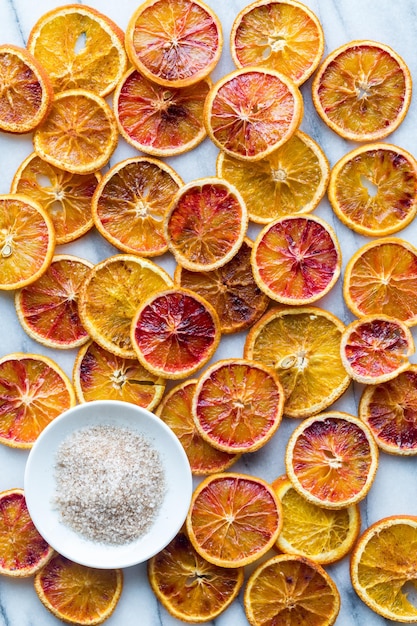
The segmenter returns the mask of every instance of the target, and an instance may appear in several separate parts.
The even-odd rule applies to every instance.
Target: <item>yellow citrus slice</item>
[[[375,612],[385,618],[397,622],[414,624],[417,619],[417,608],[408,596],[407,588],[410,584],[414,589],[417,582],[415,548],[417,541],[417,516],[397,515],[381,519],[376,522],[366,529],[359,539],[352,554],[350,568],[352,585],[358,595],[365,604]]]
[[[38,436],[49,423],[63,412],[76,404],[75,393],[70,380],[61,368],[49,358],[41,355],[25,353],[13,353],[2,357],[0,361],[0,443],[15,448],[31,448]]]
[[[266,224],[284,216],[302,213],[308,213],[315,209],[325,194],[330,174],[329,162],[321,147],[310,137],[301,131],[296,131],[290,139],[259,161],[243,161],[220,151],[217,158],[217,175],[225,179],[236,187],[247,205],[249,219],[257,223]]]
[[[354,141],[375,141],[385,137],[391,133],[400,125],[406,114],[410,103],[412,86],[410,71],[402,58],[388,46],[382,43],[366,40],[347,42],[327,56],[315,75],[312,88],[313,103],[319,115],[330,128],[344,138]]]
[[[200,555],[213,564],[229,568],[235,568],[252,563],[265,554],[274,545],[282,526],[282,515],[280,503],[271,487],[261,478],[243,474],[226,472],[206,477],[194,491],[186,522],[187,529],[191,543]]]
[[[303,114],[303,100],[299,89],[291,79],[275,71],[255,67],[239,69],[228,74],[214,84],[206,100],[204,111],[204,118],[207,131],[213,143],[227,154],[238,159],[255,161],[263,158],[286,142],[298,128]]]
[[[245,341],[244,357],[263,363],[276,371],[283,387],[285,396],[284,415],[296,418],[308,417],[325,409],[335,402],[347,389],[351,380],[343,365],[340,354],[341,337],[345,326],[338,318],[329,312],[317,307],[295,307],[291,308],[274,308],[267,312],[250,330]]]
[[[155,83],[169,87],[183,87],[195,83],[208,76],[219,61],[223,44],[223,38],[221,24],[213,10],[200,0],[145,0],[134,12],[127,27],[125,41],[126,49],[131,62],[142,74]]]
[[[124,46],[124,35],[121,29],[109,18],[93,8],[76,4],[68,4],[45,13],[35,24],[30,33],[27,46],[31,53],[40,61],[50,77],[56,92],[79,88],[86,89],[102,96],[109,94],[119,81],[127,66],[127,58]]]
[[[240,11],[235,19],[231,29],[230,44],[232,57],[237,67],[254,66],[277,70],[288,76],[298,85],[306,81],[317,68],[324,50],[324,35],[322,27],[318,18],[306,5],[295,0],[256,0]]]
[[[296,491],[287,476],[281,476],[273,481],[272,486],[281,502],[283,514],[283,526],[276,543],[277,548],[284,553],[295,554],[309,558],[322,565],[333,563],[345,557],[351,550],[360,532],[361,520],[359,505],[355,504],[339,510],[331,509],[326,509],[310,502]]]
[[[38,203],[26,196],[18,194],[0,195],[0,290],[14,290],[34,282],[45,272],[51,261],[55,247],[55,233],[52,221],[46,212]]]
[[[295,490],[309,501],[316,505],[331,509],[340,509],[354,504],[365,498],[375,478],[378,462],[378,448],[371,432],[366,425],[357,418],[346,413],[335,411],[314,416],[302,422],[293,432],[288,441],[285,457],[286,472]]]
[[[51,110],[47,118],[36,130],[33,137],[34,148],[37,155],[44,160],[52,165],[72,173],[83,174],[89,174],[97,171],[107,164],[117,145],[118,137],[117,125],[113,111],[104,99],[85,89],[73,89],[55,95]]]
[[[251,626],[262,626],[269,624],[292,626],[306,625],[311,626],[332,626],[335,622],[340,609],[340,595],[334,582],[323,568],[310,559],[294,555],[279,555],[271,558],[256,567],[248,579],[244,594],[244,605],[246,616]]]
[[[162,255],[168,248],[164,234],[163,221],[174,195],[183,184],[182,180],[170,166],[158,160],[144,157],[133,157],[120,162],[106,172],[97,188],[92,200],[92,213],[95,225],[101,234],[113,245],[123,251],[147,257]]]
[[[79,299],[79,314],[83,325],[91,337],[103,348],[120,357],[136,359],[136,354],[131,344],[130,335],[131,324],[139,306],[150,294],[160,291],[172,286],[173,281],[165,270],[151,261],[135,255],[120,254],[109,257],[96,265],[92,268],[80,290]]]

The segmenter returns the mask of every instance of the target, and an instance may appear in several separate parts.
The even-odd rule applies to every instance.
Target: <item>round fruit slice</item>
[[[287,215],[311,212],[319,203],[325,193],[330,173],[330,168],[327,158],[321,148],[311,137],[300,131],[296,131],[292,137],[278,148],[259,161],[242,161],[220,151],[217,160],[217,175],[225,179],[236,187],[247,205],[249,219],[257,223],[265,224]]]
[[[417,291],[417,249],[406,241],[395,237],[376,240],[366,244],[356,251],[347,264],[344,277],[343,292],[346,304],[356,317],[384,314],[402,321],[409,326],[417,325],[417,300],[414,295]]]
[[[300,91],[290,79],[275,71],[258,68],[244,68],[227,74],[213,86],[206,100],[204,111],[204,118],[207,131],[214,144],[227,154],[238,159],[255,161],[263,158],[290,139],[300,124],[303,113],[303,101]]]
[[[397,319],[382,315],[366,316],[349,324],[342,334],[341,347],[341,357],[348,374],[355,380],[364,384],[377,384],[390,380],[409,367],[410,363],[408,358],[414,351],[414,343],[412,335],[408,327]]]
[[[372,41],[365,40],[346,43],[331,53],[324,61],[315,76],[312,88],[313,103],[319,115],[330,128],[342,137],[355,141],[375,141],[387,136],[397,128],[405,117],[410,103],[412,83],[409,69],[401,57],[387,45]]]
[[[180,532],[165,549],[148,561],[148,578],[152,589],[163,606],[176,618],[185,622],[199,623],[211,621],[223,612],[233,601],[237,596],[243,584],[244,578],[244,568],[224,568],[210,563],[201,557],[193,547],[185,533]]]
[[[0,493],[0,533],[1,537],[0,556],[0,574],[15,577],[29,577],[46,564],[53,554],[53,550],[41,536],[32,522],[26,503],[23,490],[18,488],[14,488]]]
[[[157,405],[161,399],[165,389],[165,381],[160,377],[155,376],[134,359],[125,359],[115,355],[102,348],[96,342],[91,341],[81,348],[76,357],[73,370],[73,383],[79,402],[88,402],[98,400],[114,400],[130,402],[152,411]]]
[[[52,220],[40,205],[26,196],[18,194],[0,195],[0,290],[14,290],[34,282],[45,272],[51,261],[55,247],[55,234]]]
[[[107,17],[90,7],[71,4],[54,9],[44,14],[36,23],[31,30],[28,41],[28,49],[42,64],[50,77],[56,92],[77,88],[86,89],[99,95],[104,96],[110,93],[119,81],[127,66],[127,59],[124,47],[124,35],[120,28]]]
[[[236,255],[243,242],[247,228],[247,213],[246,206],[237,190],[230,183],[215,177],[209,177],[190,182],[179,190],[172,203],[165,221],[165,235],[170,250],[180,265],[192,271],[212,271],[226,264]]]
[[[12,181],[11,192],[25,195],[35,200],[44,208],[51,218],[55,231],[57,245],[68,243],[82,236],[92,228],[93,222],[91,211],[91,200],[101,175],[97,173],[86,175],[73,174],[53,166],[39,158],[35,153],[31,153],[19,167]]]
[[[83,325],[89,334],[100,346],[118,356],[125,358],[136,359],[136,354],[130,341],[130,331],[133,318],[140,304],[151,294],[165,289],[172,286],[172,280],[167,272],[153,262],[135,255],[121,254],[112,256],[94,266],[88,275],[79,293],[79,314]]]
[[[237,67],[252,66],[262,67],[279,71],[289,77],[298,85],[306,81],[318,66],[324,50],[324,36],[322,27],[316,15],[306,6],[300,2],[293,0],[256,0],[240,11],[235,20],[232,27],[230,41],[232,58]]]
[[[192,403],[192,413],[198,432],[209,443],[220,450],[231,453],[245,453],[257,450],[273,437],[281,422],[283,412],[284,396],[282,387],[276,374],[260,363],[243,359],[227,359],[218,361],[204,372],[198,380]]]
[[[27,133],[32,131],[48,116],[53,100],[53,89],[49,76],[42,66],[26,49],[8,44],[0,45],[0,74],[2,78],[0,101],[0,131],[15,133]]]
[[[217,313],[209,303],[195,293],[185,289],[175,288],[155,293],[142,303],[133,319],[131,329],[131,342],[140,362],[151,372],[169,379],[177,379],[192,375],[210,360],[218,346],[221,334]]]
[[[107,164],[117,145],[118,133],[116,121],[112,110],[104,99],[85,89],[73,89],[55,95],[52,108],[45,122],[36,129],[33,138],[35,152],[41,158],[52,165],[72,173],[83,174],[94,173]]]
[[[314,504],[331,509],[339,509],[350,506],[365,498],[374,480],[378,464],[378,449],[371,432],[366,425],[357,418],[346,413],[336,411],[318,415],[303,421],[293,432],[288,441],[285,458],[287,474],[294,488],[302,496]]]
[[[328,407],[340,397],[347,389],[351,380],[344,367],[340,355],[341,336],[345,326],[339,319],[329,312],[316,307],[301,307],[299,308],[271,309],[250,330],[245,341],[244,352],[245,358],[261,362],[276,371],[283,387],[285,396],[284,413],[287,417],[302,418],[318,413]]]
[[[206,131],[203,120],[204,103],[212,83],[207,79],[186,87],[176,88],[159,85],[149,80],[136,70],[130,70],[125,76],[115,91],[114,100],[114,109],[120,133],[128,143],[138,150],[160,157],[174,156],[190,150],[200,144],[206,136]]]
[[[127,52],[131,62],[142,74],[155,83],[169,87],[184,87],[197,82],[209,75],[217,64],[221,55],[223,40],[221,24],[213,10],[200,0],[148,0],[142,2],[132,16],[127,27],[125,42]]]
[[[387,619],[403,623],[415,623],[417,619],[417,609],[415,605],[408,597],[408,588],[410,584],[414,590],[417,583],[416,571],[417,567],[415,547],[417,540],[417,517],[397,515],[380,519],[369,527],[359,539],[352,554],[350,568],[352,585],[358,595],[365,604],[375,612]]]
[[[223,471],[229,468],[239,458],[239,454],[231,454],[218,450],[204,440],[197,431],[192,415],[192,401],[197,383],[197,379],[189,379],[171,389],[165,396],[155,412],[173,431],[180,441],[185,451],[190,464],[191,470],[194,475],[205,475]]]
[[[60,555],[56,554],[35,576],[34,583],[36,593],[43,604],[54,616],[63,621],[81,626],[95,626],[104,622],[113,612],[119,600],[123,585],[123,575],[122,570],[91,568],[77,564]]]
[[[300,305],[313,303],[328,293],[338,280],[341,269],[341,251],[335,232],[323,219],[311,216],[291,216],[281,218],[263,228],[255,240],[252,253],[252,262],[254,277],[258,285],[271,299],[284,304]]]
[[[250,564],[265,554],[274,545],[282,526],[281,505],[272,488],[264,481],[257,477],[235,473],[222,473],[206,477],[195,489],[186,522],[187,529],[191,543],[200,555],[213,564],[229,568],[234,568]]]
[[[346,556],[352,548],[360,532],[361,522],[359,505],[353,505],[340,510],[330,509],[325,509],[310,502],[295,490],[290,480],[286,476],[282,476],[273,481],[272,486],[282,505],[283,517],[283,526],[276,543],[279,550],[284,553],[295,554],[309,558],[322,565],[336,562]]]
[[[335,623],[340,607],[340,596],[336,585],[324,569],[313,561],[299,556],[291,555],[280,555],[267,560],[256,568],[249,577],[244,594],[244,606],[246,615],[251,626],[262,626],[266,624],[277,624],[288,626],[297,626],[302,623],[311,626],[331,626]]]
[[[350,152],[337,162],[332,169],[329,186],[329,199],[335,213],[344,224],[353,230],[366,236],[383,236],[397,232],[409,224],[417,214],[417,162],[411,154],[401,148],[389,144],[380,143],[360,147]]]
[[[384,452],[397,455],[417,455],[417,365],[410,365],[408,369],[390,381],[376,385],[368,386],[363,391],[359,405],[359,418],[365,422],[372,432],[378,445]]]
[[[30,448],[44,428],[56,417],[76,404],[75,393],[69,379],[59,366],[46,356],[31,354],[13,353],[0,358],[0,443],[16,448]]]
[[[182,180],[171,167],[156,159],[141,157],[134,157],[120,162],[111,168],[103,177],[93,197],[92,204],[92,213],[95,225],[101,234],[113,245],[123,251],[147,257],[161,255],[168,250],[163,228],[163,219],[175,194],[183,184]]]
[[[78,295],[80,287],[92,265],[89,261],[70,255],[58,255],[52,258],[51,263],[45,273],[33,283],[16,292],[15,299],[15,305],[18,318],[23,328],[30,337],[44,345],[53,348],[71,349],[83,344],[90,338],[81,323],[78,312]]]

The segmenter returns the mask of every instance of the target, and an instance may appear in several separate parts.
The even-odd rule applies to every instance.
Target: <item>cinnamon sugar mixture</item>
[[[56,493],[55,502],[64,523],[80,534],[91,540],[111,544],[122,544],[133,541],[145,533],[150,527],[155,519],[164,495],[165,483],[162,466],[158,452],[145,437],[133,430],[123,427],[108,425],[98,425],[77,430],[64,440],[58,449],[55,463]]]

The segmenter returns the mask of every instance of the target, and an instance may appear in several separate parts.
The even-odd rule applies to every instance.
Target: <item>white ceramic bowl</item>
[[[148,411],[131,403],[114,401],[96,401],[79,405],[65,412],[49,424],[40,435],[30,451],[25,470],[24,489],[28,508],[33,521],[41,535],[56,551],[77,563],[98,568],[123,568],[143,562],[164,548],[179,531],[187,515],[192,493],[192,475],[187,457],[179,440],[162,420]],[[101,424],[125,427],[141,433],[159,453],[164,471],[166,488],[164,497],[155,521],[147,532],[135,541],[122,545],[112,545],[90,541],[62,523],[59,511],[52,505],[56,487],[54,466],[58,447],[74,430]]]

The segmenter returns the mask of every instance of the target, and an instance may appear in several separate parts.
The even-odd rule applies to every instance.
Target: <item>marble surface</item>
[[[327,53],[344,43],[354,39],[373,39],[390,45],[406,60],[413,76],[417,76],[417,4],[415,0],[333,0],[305,0],[306,4],[318,15],[324,28]],[[377,477],[366,500],[361,505],[363,529],[380,518],[393,514],[417,514],[416,459],[398,458],[381,454]],[[169,615],[156,601],[147,583],[145,566],[135,566],[125,570],[124,589],[121,599],[113,615],[107,622],[109,626],[132,626],[140,622],[141,626],[173,626],[180,623]],[[52,626],[59,623],[39,602],[34,591],[32,580],[12,580],[2,577],[0,581],[0,626]],[[71,375],[75,353],[46,349],[32,340],[23,332],[15,315],[12,293],[3,292],[0,296],[0,356],[17,351],[45,354],[56,360]],[[24,45],[33,23],[45,12],[63,3],[55,0],[0,0],[0,42]],[[284,451],[287,440],[297,421],[285,419],[271,442],[257,453],[244,456],[234,468],[238,471],[252,473],[270,481],[284,472]],[[342,604],[336,626],[381,626],[388,622],[372,612],[358,599],[350,584],[347,558],[340,563],[327,568],[340,590]],[[301,128],[320,143],[332,164],[355,145],[338,137],[320,121],[311,103],[311,80],[302,87],[305,104],[305,111]],[[31,136],[14,137],[0,134],[0,194],[8,193],[13,175],[20,163],[32,151]],[[202,176],[214,175],[217,150],[208,139],[193,152],[168,160],[186,182]],[[212,76],[216,80],[234,68],[227,48],[230,29],[237,12],[248,4],[247,0],[206,0],[217,12],[223,24],[225,43],[222,57]],[[23,476],[27,452],[0,446],[0,490],[23,486]],[[118,251],[93,232],[76,242],[59,248],[57,252],[71,252],[96,262]],[[336,230],[342,247],[344,267],[353,252],[367,240],[344,227],[331,212],[328,202],[325,198],[315,212],[328,221]],[[414,97],[407,117],[399,128],[386,140],[417,153],[417,105]],[[138,5],[138,0],[90,0],[90,5],[105,13],[124,29],[130,16]],[[331,293],[317,304],[328,308],[347,324],[353,318],[344,305],[340,280]],[[247,622],[240,597],[225,613],[215,620],[217,626],[244,626]],[[214,359],[242,355],[243,336],[224,337]],[[354,385],[346,395],[335,404],[335,408],[356,414],[361,388]],[[126,157],[135,155],[135,151],[121,140],[112,160],[113,164]],[[415,225],[411,224],[397,235],[417,244]],[[173,261],[167,256],[157,261],[172,273]]]

